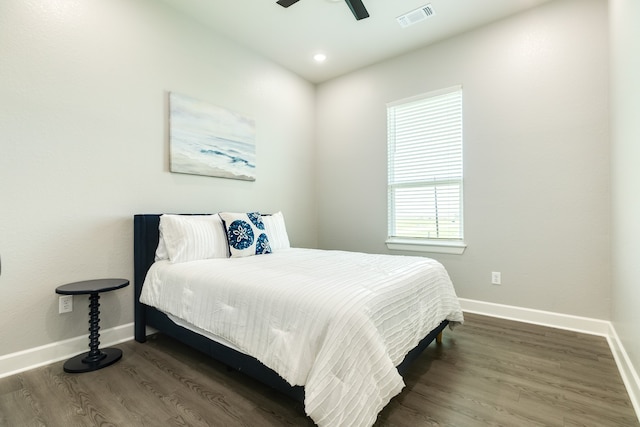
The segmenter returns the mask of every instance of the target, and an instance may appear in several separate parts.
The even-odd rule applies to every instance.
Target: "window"
[[[462,87],[455,87],[391,103],[387,106],[388,128],[388,236],[387,245],[392,249],[461,253],[464,249],[463,236],[463,214],[462,101]]]

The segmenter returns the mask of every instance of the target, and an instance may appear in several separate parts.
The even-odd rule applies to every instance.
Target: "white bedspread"
[[[164,261],[156,262],[148,272],[140,299],[144,303],[181,318],[200,328],[220,336],[278,373],[290,384],[305,386],[305,411],[320,426],[371,426],[380,410],[405,386],[395,367],[412,348],[444,319],[457,323],[464,319],[449,276],[441,264],[429,258],[381,255],[295,248],[282,250],[272,254],[242,258],[214,259],[174,264]]]

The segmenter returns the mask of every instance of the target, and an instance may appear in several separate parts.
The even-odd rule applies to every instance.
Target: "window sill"
[[[463,241],[440,241],[416,239],[409,239],[389,238],[386,242],[387,247],[391,250],[408,251],[432,253],[451,254],[459,255],[463,254],[467,246]]]

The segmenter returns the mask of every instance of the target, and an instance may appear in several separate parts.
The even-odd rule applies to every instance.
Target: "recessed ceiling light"
[[[327,58],[326,54],[322,53],[316,53],[313,57],[314,60],[318,63],[323,63]]]

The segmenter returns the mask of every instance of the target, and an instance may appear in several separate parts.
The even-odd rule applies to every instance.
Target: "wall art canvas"
[[[170,172],[219,177],[254,181],[256,176],[255,121],[230,110],[187,96],[171,92],[169,96],[170,116],[169,120],[170,146]]]

